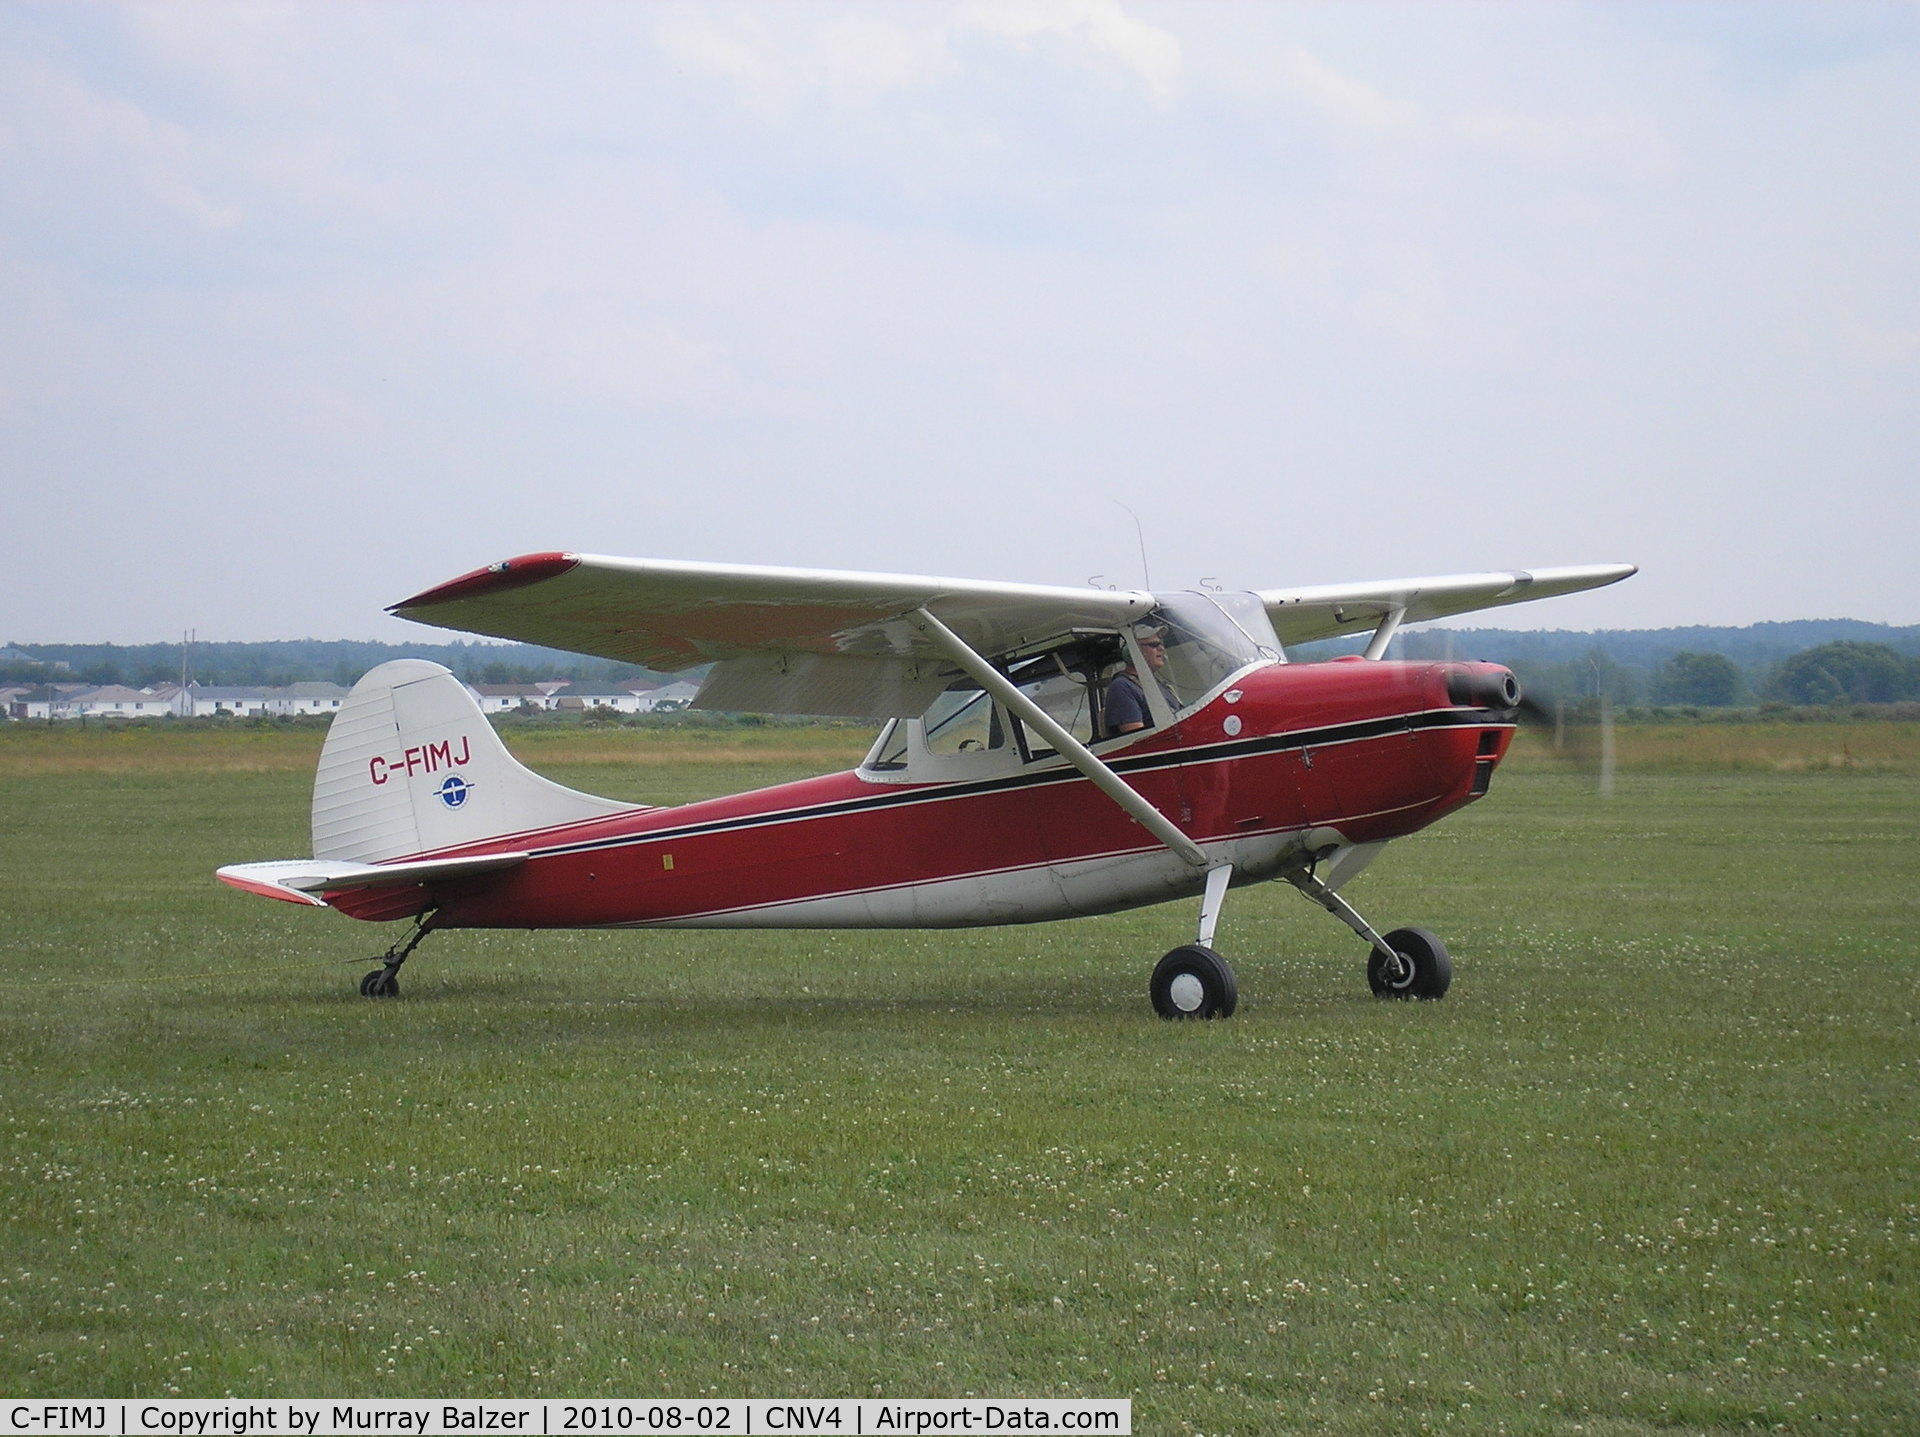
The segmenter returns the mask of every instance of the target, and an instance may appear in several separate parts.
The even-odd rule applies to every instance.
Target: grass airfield
[[[1347,893],[1379,926],[1430,926],[1454,949],[1455,989],[1440,1005],[1377,1004],[1365,991],[1363,947],[1332,919],[1279,884],[1231,895],[1219,939],[1241,978],[1241,1014],[1222,1025],[1160,1024],[1144,999],[1151,962],[1191,934],[1191,903],[1063,925],[947,933],[443,933],[404,970],[399,1002],[361,1000],[356,982],[398,930],[250,898],[212,882],[217,863],[303,853],[315,730],[0,731],[0,1215],[0,1392],[15,1396],[1131,1395],[1139,1433],[1909,1431],[1920,1425],[1920,980],[1909,954],[1920,920],[1920,738],[1908,724],[1623,734],[1615,798],[1525,752],[1502,769],[1486,802],[1396,846]],[[515,735],[520,756],[563,783],[664,803],[844,766],[864,745],[854,731],[573,732]]]

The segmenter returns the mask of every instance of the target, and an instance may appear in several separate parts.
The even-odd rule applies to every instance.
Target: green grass
[[[1616,745],[1620,763],[1639,772],[1712,771],[1800,772],[1838,770],[1891,773],[1920,771],[1920,724],[1888,720],[1857,722],[1779,722],[1756,719],[1745,722],[1695,723],[1633,722],[1616,725]],[[1549,751],[1544,731],[1523,731],[1518,743],[1520,754],[1544,756]],[[1591,753],[1597,751],[1597,739],[1589,726],[1577,742]]]
[[[1547,767],[1502,772],[1488,801],[1394,848],[1348,892],[1377,923],[1431,926],[1456,952],[1455,991],[1440,1005],[1382,1005],[1365,996],[1362,948],[1330,918],[1277,884],[1231,896],[1221,934],[1244,995],[1231,1023],[1165,1026],[1148,1014],[1145,977],[1157,953],[1191,936],[1192,904],[1049,927],[952,933],[437,935],[407,968],[400,1002],[362,1001],[355,983],[396,930],[247,898],[210,881],[216,863],[304,852],[307,774],[241,746],[179,763],[0,767],[0,1123],[0,1393],[36,1395],[1132,1395],[1137,1432],[1910,1431],[1920,1420],[1919,982],[1908,952],[1920,919],[1920,774],[1897,771],[1626,770],[1610,803]],[[688,753],[681,764],[549,766],[562,782],[676,799],[830,767],[844,734],[757,752]]]

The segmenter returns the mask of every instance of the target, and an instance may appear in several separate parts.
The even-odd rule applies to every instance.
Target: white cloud
[[[1133,79],[1157,104],[1166,105],[1178,95],[1183,78],[1180,42],[1171,33],[1129,15],[1115,0],[982,0],[959,11],[881,7],[830,12],[809,8],[675,9],[662,14],[655,29],[661,46],[678,64],[725,81],[745,105],[771,116],[817,95],[851,104],[871,101],[957,77],[965,70],[959,50],[968,39],[983,36],[1030,50],[1047,41],[1078,66],[1115,69]]]
[[[1359,309],[1377,324],[1406,342],[1421,343],[1439,334],[1446,313],[1446,299],[1437,256],[1423,248],[1405,247],[1392,257],[1391,267],[1382,277],[1388,282],[1362,295]]]
[[[627,413],[711,405],[735,390],[740,382],[718,340],[697,338],[600,264],[554,266],[553,260],[516,256],[462,273],[440,289],[427,313],[456,345],[460,364],[487,374],[503,393],[518,392],[559,407],[600,406]]]
[[[1521,161],[1544,166],[1601,165],[1622,172],[1656,170],[1673,163],[1664,138],[1649,117],[1626,114],[1603,114],[1574,117],[1549,116],[1516,111],[1478,110],[1461,115],[1452,122],[1453,133],[1471,145]]]
[[[1132,73],[1157,103],[1168,104],[1180,93],[1183,77],[1182,47],[1176,35],[1128,14],[1116,0],[982,0],[968,9],[968,22],[982,31],[1022,43],[1042,36],[1064,40],[1087,55],[1114,62]]]
[[[655,33],[663,49],[675,62],[725,81],[748,107],[774,115],[815,94],[856,103],[926,83],[954,68],[943,25],[913,28],[888,18],[887,12],[824,14],[818,11],[720,10],[702,8],[669,10],[660,19]]]
[[[0,121],[9,142],[0,148],[0,172],[17,206],[48,218],[71,214],[82,204],[114,204],[123,221],[216,231],[233,226],[243,217],[243,205],[208,182],[213,156],[210,147],[186,127],[163,118],[126,97],[103,92],[75,74],[40,61],[0,59]]]
[[[832,17],[819,29],[813,45],[814,67],[828,91],[855,98],[915,87],[950,73],[957,67],[942,34],[936,28],[912,29],[874,15],[856,13]]]
[[[190,5],[148,2],[118,6],[114,14],[125,24],[129,39],[154,62],[225,94],[264,99],[298,76],[288,62],[306,46],[324,42],[324,32],[309,27],[312,10],[289,3],[235,3],[206,0]]]
[[[1288,46],[1277,57],[1276,70],[1288,89],[1306,102],[1325,119],[1341,126],[1376,132],[1399,130],[1414,124],[1419,114],[1414,105],[1392,98],[1370,84],[1342,72],[1302,47]]]
[[[1627,557],[1647,573],[1580,612],[1593,622],[1779,619],[1814,610],[1915,619],[1905,556],[1849,551],[1850,532],[1913,533],[1920,434],[1913,413],[1920,175],[1908,161],[1920,81],[1917,46],[1868,32],[1844,64],[1755,75],[1711,48],[1743,28],[1739,9],[1699,11],[1680,46],[1641,8],[1007,5],[955,7],[322,6],[216,9],[0,6],[0,311],[0,484],[19,553],[17,639],[242,622],[255,634],[362,632],[378,601],[529,545],[1062,580],[1138,567],[1120,498],[1156,523],[1155,579],[1263,584]],[[91,552],[98,572],[192,585],[192,567],[145,562],[200,546],[255,566],[216,590],[75,592],[33,556]],[[241,524],[266,482],[327,498],[328,513],[391,509],[407,526],[291,525],[267,546]],[[1738,544],[1700,545],[1739,486]],[[328,585],[275,583],[295,547]],[[1545,605],[1514,616],[1550,625],[1575,610]],[[1814,485],[1835,503],[1797,513]]]
[[[1840,326],[1841,341],[1859,358],[1872,365],[1890,368],[1913,368],[1920,359],[1920,326],[1893,327],[1884,322],[1871,322],[1850,315],[1842,320]]]

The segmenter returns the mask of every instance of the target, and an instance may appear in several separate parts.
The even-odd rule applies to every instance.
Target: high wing
[[[1282,644],[1294,644],[1369,631],[1391,630],[1405,624],[1592,589],[1623,580],[1637,572],[1635,565],[1625,563],[1379,581],[1258,592]]]
[[[881,718],[918,716],[957,673],[952,661],[907,618],[924,607],[980,652],[1000,653],[1077,626],[1115,628],[1148,613],[1155,600],[1144,592],[998,583],[918,576],[541,553],[514,558],[467,574],[394,605],[389,612],[422,623],[532,643],[672,671],[712,663],[696,703],[708,709]]]
[[[392,606],[390,613],[419,622],[634,663],[667,672],[712,664],[695,704],[708,709],[880,718],[916,716],[958,674],[951,647],[932,641],[918,613],[932,614],[977,655],[1002,653],[1076,627],[1115,629],[1148,614],[1156,602],[1151,593],[859,572],[645,560],[551,552],[520,556],[462,576]],[[1635,565],[1616,564],[1383,581],[1257,592],[1284,645],[1373,630],[1373,657],[1400,625],[1599,587],[1633,575]]]

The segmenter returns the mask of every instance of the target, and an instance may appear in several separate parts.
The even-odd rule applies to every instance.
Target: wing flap
[[[265,897],[311,906],[329,906],[321,894],[427,883],[477,875],[517,866],[530,856],[526,851],[461,857],[369,864],[335,860],[280,860],[224,866],[216,871],[216,877],[233,887]]]
[[[897,658],[802,653],[750,655],[717,663],[702,685],[693,706],[729,712],[804,713],[851,718],[914,717],[920,715],[958,673],[952,666],[932,659]]]

